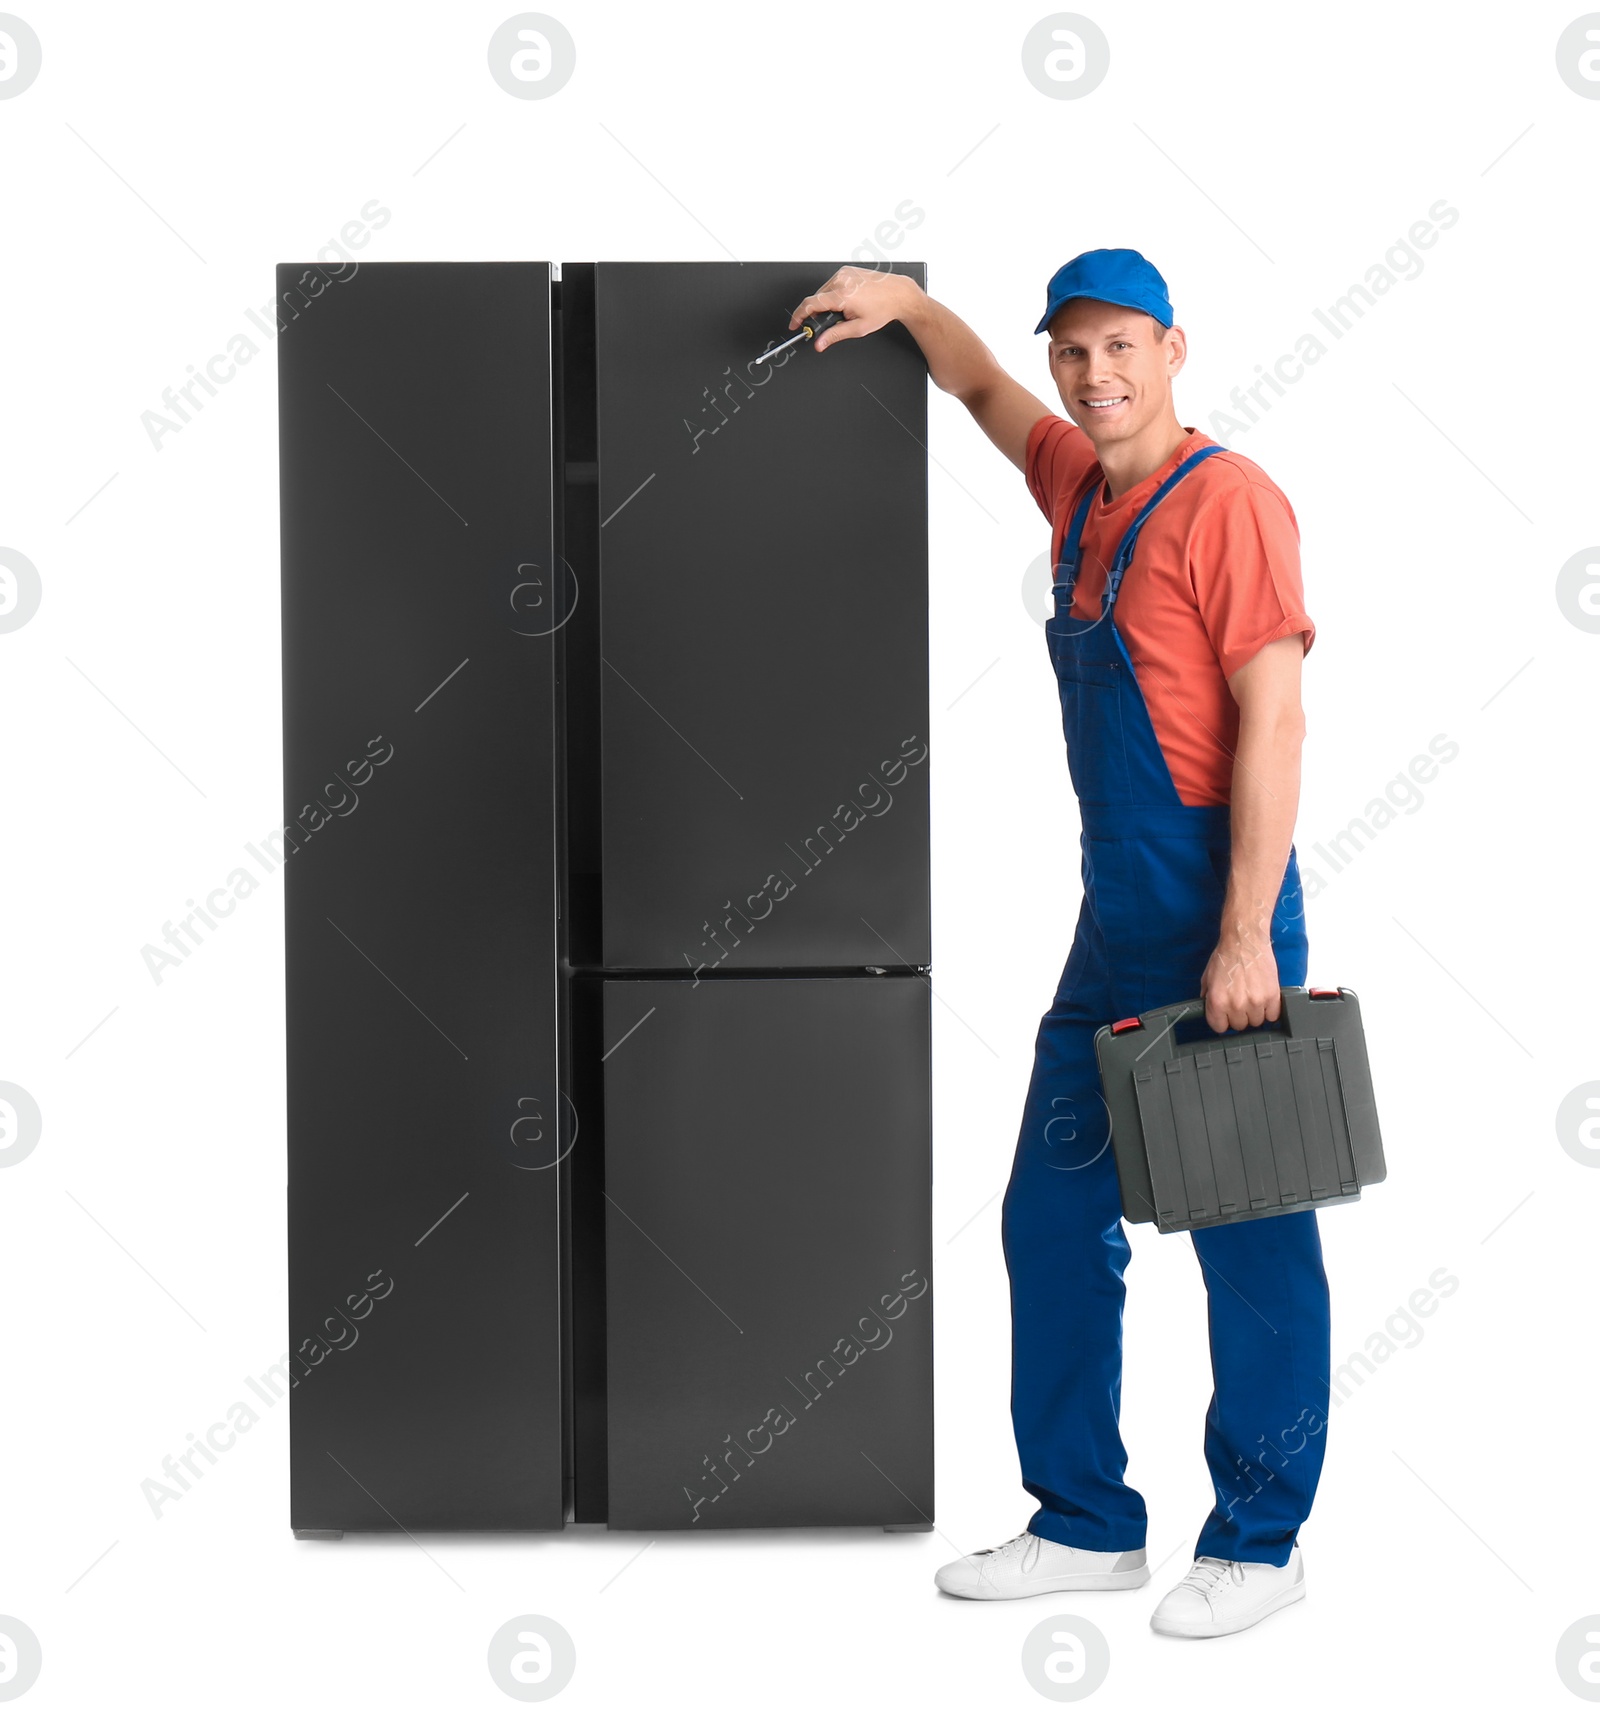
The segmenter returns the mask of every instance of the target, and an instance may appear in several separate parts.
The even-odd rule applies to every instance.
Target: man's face
[[[1067,415],[1099,445],[1133,438],[1153,422],[1172,414],[1171,382],[1184,365],[1185,345],[1181,329],[1174,327],[1163,333],[1149,314],[1083,298],[1070,300],[1057,311],[1049,326],[1051,368]]]

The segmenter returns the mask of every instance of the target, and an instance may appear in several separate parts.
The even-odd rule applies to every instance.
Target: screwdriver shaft
[[[807,332],[803,327],[802,330],[763,353],[755,362],[764,363],[784,350],[807,337]]]

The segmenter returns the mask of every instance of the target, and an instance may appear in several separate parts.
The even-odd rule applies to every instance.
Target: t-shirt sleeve
[[[1316,630],[1305,608],[1297,523],[1285,497],[1274,487],[1245,478],[1211,498],[1197,515],[1190,538],[1190,574],[1199,608],[1225,678],[1231,677],[1269,642],[1302,633],[1305,651],[1310,651]]]
[[[1029,489],[1045,516],[1053,521],[1062,479],[1070,463],[1072,438],[1083,433],[1066,419],[1049,413],[1039,418],[1030,429],[1025,451],[1024,472]]]

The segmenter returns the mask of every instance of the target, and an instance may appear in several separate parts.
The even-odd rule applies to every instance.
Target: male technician
[[[791,321],[831,308],[846,318],[815,339],[817,351],[899,320],[918,342],[936,385],[960,399],[995,445],[1020,469],[1052,528],[1056,615],[1044,628],[1060,693],[1070,773],[1081,807],[1083,905],[1059,987],[1042,1023],[1002,1220],[1013,1316],[1012,1414],[1024,1485],[1040,1505],[1019,1537],[940,1568],[935,1583],[957,1597],[996,1599],[1147,1584],[1145,1502],[1127,1483],[1119,1420],[1126,1236],[1092,1039],[1099,1026],[1198,994],[1215,1032],[1277,1019],[1280,986],[1305,982],[1307,953],[1293,840],[1303,735],[1300,663],[1315,634],[1303,604],[1296,521],[1284,495],[1254,463],[1177,421],[1171,387],[1187,356],[1162,277],[1138,251],[1102,248],[1068,261],[1051,279],[1041,322],[1064,419],[1007,374],[967,325],[905,277],[846,267],[797,308]],[[1161,1633],[1203,1638],[1242,1630],[1305,1595],[1298,1530],[1309,1513],[1322,1462],[1328,1409],[1329,1305],[1315,1216],[1310,1210],[1192,1232],[1207,1291],[1214,1388],[1203,1439],[1217,1500],[1199,1535],[1193,1568],[1156,1607],[1151,1625]],[[1044,877],[1059,877],[1064,855],[1044,855]]]

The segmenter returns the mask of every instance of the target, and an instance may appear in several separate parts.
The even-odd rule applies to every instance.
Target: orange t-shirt
[[[1300,632],[1309,651],[1316,631],[1304,608],[1297,522],[1285,496],[1253,461],[1231,450],[1207,458],[1167,495],[1145,523],[1118,595],[1114,619],[1128,649],[1155,734],[1183,804],[1229,804],[1239,710],[1226,680],[1270,641]],[[1052,524],[1052,566],[1057,564],[1073,504],[1097,456],[1087,434],[1064,418],[1050,414],[1039,419],[1029,432],[1024,469],[1030,491]],[[1162,468],[1111,501],[1103,484],[1086,517],[1071,613],[1088,618],[1098,617],[1108,568],[1132,518],[1183,459],[1213,439],[1194,429]]]

